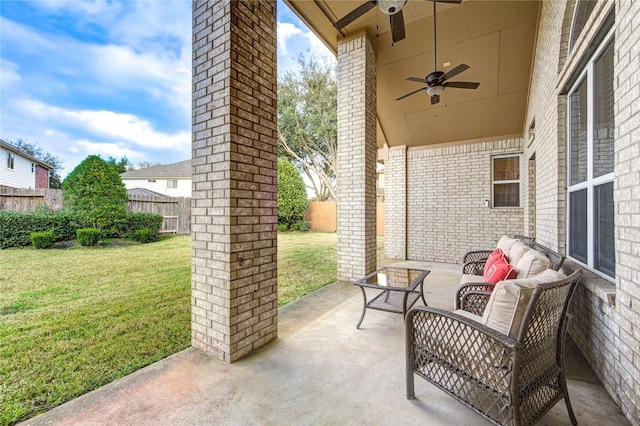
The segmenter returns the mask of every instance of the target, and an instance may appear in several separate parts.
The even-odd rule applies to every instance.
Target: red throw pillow
[[[503,260],[499,259],[492,265],[489,271],[485,270],[484,281],[496,284],[500,281],[507,279],[515,279],[517,275],[514,267]]]
[[[499,248],[495,249],[487,259],[484,268],[484,274],[485,281],[492,266],[499,260],[504,260],[505,264],[509,262],[507,255]]]

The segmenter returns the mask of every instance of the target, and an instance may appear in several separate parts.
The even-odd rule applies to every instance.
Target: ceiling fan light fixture
[[[392,15],[398,12],[403,8],[406,3],[406,0],[379,0],[378,5],[379,9],[384,13],[388,15]]]
[[[440,85],[436,86],[428,86],[426,89],[427,94],[432,97],[434,96],[438,96],[443,92],[444,88],[444,86],[438,86]]]

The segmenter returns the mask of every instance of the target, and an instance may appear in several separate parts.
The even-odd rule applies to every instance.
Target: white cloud
[[[100,155],[104,158],[112,157],[117,159],[124,157],[131,161],[141,161],[146,159],[146,154],[141,152],[126,148],[124,143],[101,143],[84,140],[77,141],[78,152],[88,152]]]
[[[302,30],[291,23],[283,22],[277,22],[277,34],[278,46],[279,50],[278,53],[283,55],[287,55],[287,42],[293,37],[297,35],[303,34]]]
[[[58,126],[73,127],[78,131],[92,134],[98,138],[109,141],[115,140],[124,144],[156,149],[168,149],[188,152],[191,141],[190,131],[184,131],[168,134],[156,131],[149,122],[130,114],[115,113],[110,111],[102,111],[82,110],[76,111],[48,105],[36,101],[22,100],[19,104],[21,110],[24,114],[28,114],[35,120],[46,122],[55,122]]]

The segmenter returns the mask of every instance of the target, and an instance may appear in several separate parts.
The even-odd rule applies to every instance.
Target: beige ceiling
[[[392,45],[389,27],[389,18],[376,7],[339,32],[332,24],[365,1],[297,0],[285,0],[291,9],[336,53],[338,41],[366,29],[372,36],[377,62],[377,83],[378,147],[403,145],[412,146],[448,143],[522,134],[538,16],[539,1],[509,0],[496,1],[476,0],[465,0],[459,5],[437,3],[437,69],[446,72],[462,62],[472,67],[450,80],[480,82],[478,90],[447,88],[440,97],[440,103],[432,106],[426,92],[420,92],[401,101],[395,99],[420,87],[420,83],[405,81],[408,76],[423,78],[434,70],[433,27],[433,2],[425,0],[408,0],[403,10],[407,38]]]

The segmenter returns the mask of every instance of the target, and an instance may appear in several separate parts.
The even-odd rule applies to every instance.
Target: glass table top
[[[358,285],[363,285],[369,287],[382,287],[400,289],[412,290],[429,274],[428,270],[411,269],[394,267],[383,267],[361,279],[355,282]]]

